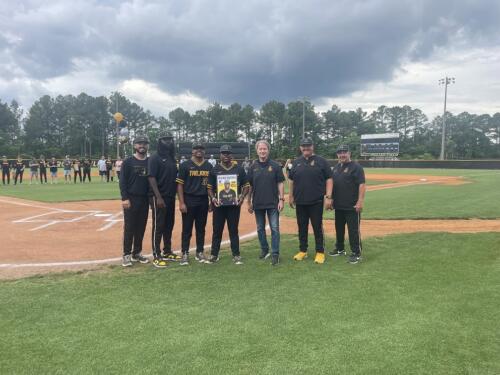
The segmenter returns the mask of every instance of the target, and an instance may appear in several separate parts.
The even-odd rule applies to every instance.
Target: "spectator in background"
[[[244,162],[243,160],[242,166],[245,171],[245,173],[249,174],[248,173],[251,165],[251,162],[250,162],[248,157],[245,157]]]
[[[15,185],[17,185],[17,181],[19,177],[19,183],[22,184],[24,170],[25,166],[21,158],[19,156],[17,160],[15,163],[15,176],[14,181]]]
[[[2,158],[1,168],[2,166],[2,181],[5,186],[5,181],[7,178],[7,184],[10,184],[10,165],[8,160],[5,155]]]
[[[104,178],[106,175],[107,170],[106,165],[106,161],[104,156],[101,156],[101,159],[98,160],[97,165],[101,182],[104,182]]]
[[[37,184],[38,176],[38,172],[39,164],[33,156],[29,164],[30,170],[30,186],[33,182],[33,177],[35,177],[35,184]]]
[[[45,183],[47,183],[47,163],[43,155],[41,155],[40,158],[39,162],[40,176],[40,181],[42,185],[45,180]]]
[[[112,171],[113,163],[110,156],[109,155],[105,162],[106,168],[106,182],[110,183],[110,178],[111,176],[111,181],[113,181]]]
[[[120,174],[123,161],[122,160],[119,156],[115,163],[115,170],[118,181],[120,178]]]
[[[50,162],[48,163],[51,176],[51,184],[57,183],[57,173],[58,165],[56,159],[53,157],[52,157]]]
[[[215,167],[216,163],[217,165],[216,159],[215,159],[213,154],[210,155],[210,159],[208,159],[208,162],[213,166],[211,167]]]
[[[66,155],[64,160],[63,163],[63,167],[64,173],[65,183],[71,183],[71,176],[72,162],[68,155]]]
[[[77,175],[79,176],[80,183],[82,183],[81,163],[79,159],[74,159],[73,164],[74,182],[76,185]]]
[[[186,160],[185,156],[181,156],[181,158],[179,162],[179,164],[181,164],[185,162]]]

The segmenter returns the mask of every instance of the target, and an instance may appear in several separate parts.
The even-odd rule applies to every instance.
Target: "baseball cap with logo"
[[[337,147],[336,153],[345,152],[349,152],[349,146],[345,144],[342,144]]]
[[[222,145],[220,148],[220,153],[232,153],[232,147],[229,145]]]
[[[305,138],[301,138],[300,142],[300,146],[309,146],[313,145],[313,143],[312,139],[308,137],[303,137]]]

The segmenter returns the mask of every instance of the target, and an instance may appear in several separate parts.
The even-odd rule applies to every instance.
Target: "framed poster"
[[[217,197],[219,201],[222,206],[233,205],[237,205],[238,203],[237,174],[232,175],[217,175]]]

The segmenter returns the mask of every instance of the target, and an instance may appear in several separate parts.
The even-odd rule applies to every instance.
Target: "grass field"
[[[83,373],[134,374],[143,373],[198,374],[500,374],[500,338],[498,302],[500,298],[500,234],[466,234],[460,235],[419,233],[365,240],[365,260],[357,265],[347,264],[345,259],[328,259],[324,266],[314,265],[311,260],[296,264],[290,259],[298,241],[295,237],[285,236],[282,241],[283,263],[276,268],[257,260],[257,242],[243,244],[244,266],[233,266],[226,252],[218,265],[175,266],[166,270],[157,270],[149,266],[136,266],[128,271],[117,267],[98,272],[59,275],[0,282],[0,328],[2,332],[0,366],[1,374],[76,374]]]
[[[500,205],[493,202],[500,202],[500,171],[417,169],[367,169],[366,171],[372,174],[400,173],[405,174],[456,176],[463,176],[472,183],[460,185],[419,185],[367,192],[363,214],[363,218],[368,219],[456,219],[476,218],[491,219],[500,218]],[[288,216],[295,217],[295,211],[286,206],[284,213]],[[324,216],[329,219],[333,219],[333,213],[329,212]]]

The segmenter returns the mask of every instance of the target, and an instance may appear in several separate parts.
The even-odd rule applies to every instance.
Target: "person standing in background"
[[[76,184],[78,174],[79,178],[81,184],[82,182],[81,163],[79,159],[74,159],[73,162],[73,168],[74,180],[74,184]]]
[[[51,184],[57,183],[57,173],[58,165],[56,159],[53,157],[52,157],[50,162],[48,163],[49,169],[51,176]]]
[[[65,183],[71,183],[71,176],[72,162],[68,155],[66,155],[64,160],[63,163],[63,167]]]
[[[208,158],[208,162],[213,166],[211,167],[215,167],[217,163],[215,158],[214,157],[213,153],[212,155],[211,153],[209,160]]]
[[[4,186],[5,184],[5,180],[7,180],[7,184],[10,184],[10,164],[5,155],[4,157],[3,155],[1,164],[2,170],[2,180]]]
[[[90,159],[87,156],[83,161],[82,165],[83,173],[83,180],[84,184],[87,176],[88,178],[89,183],[91,183],[91,168],[92,164]]]
[[[113,180],[112,172],[113,164],[113,163],[110,156],[109,155],[105,162],[106,168],[106,177],[108,184],[110,181],[110,177],[112,182]]]
[[[20,156],[18,158],[15,164],[15,173],[14,184],[17,185],[18,177],[19,179],[19,183],[22,184],[23,177],[24,171],[25,166],[23,161]]]
[[[101,156],[101,159],[98,160],[97,165],[97,166],[99,173],[101,183],[104,182],[104,179],[107,173],[106,160],[104,156]]]
[[[38,172],[39,164],[33,156],[29,164],[30,170],[30,186],[33,182],[33,178],[35,178],[35,184],[37,184],[38,177]]]
[[[115,163],[115,170],[118,181],[120,178],[120,174],[123,161],[122,160],[119,156]]]
[[[47,182],[47,163],[43,155],[41,155],[40,158],[39,162],[40,176],[40,181],[42,185],[44,181],[46,184]]]

